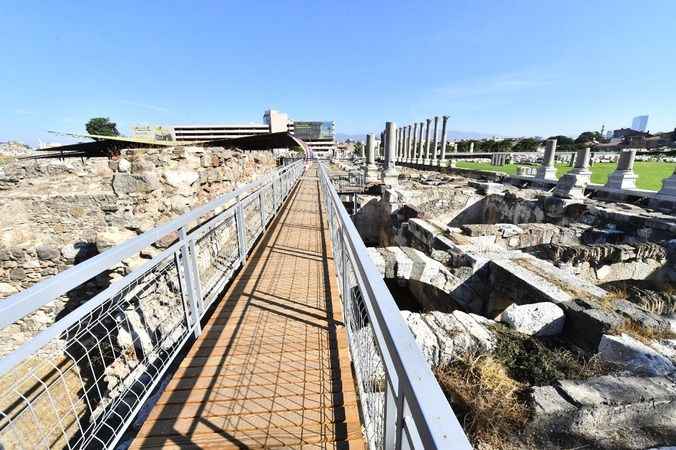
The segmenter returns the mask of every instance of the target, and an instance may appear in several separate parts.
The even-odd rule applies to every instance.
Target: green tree
[[[601,135],[599,132],[595,131],[587,131],[582,133],[581,133],[575,141],[576,144],[586,144],[596,142],[600,140],[601,139]]]
[[[91,134],[109,136],[119,136],[119,132],[116,127],[116,123],[110,121],[110,119],[106,117],[96,117],[91,119],[87,122],[86,127],[87,133]]]
[[[354,155],[360,156],[362,154],[363,150],[363,145],[360,141],[356,141],[353,148]]]
[[[566,151],[575,151],[576,149],[575,141],[571,138],[567,136],[560,135],[556,136],[552,136],[547,139],[557,139],[557,150]]]
[[[525,138],[518,141],[513,148],[513,151],[524,152],[529,152],[536,151],[540,143],[539,141],[533,138]]]

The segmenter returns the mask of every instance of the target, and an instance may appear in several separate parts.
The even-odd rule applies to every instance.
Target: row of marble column
[[[428,119],[423,139],[423,123],[397,128],[394,122],[386,122],[385,130],[381,136],[384,152],[384,164],[382,173],[375,164],[375,140],[372,134],[367,135],[366,149],[367,163],[365,170],[366,179],[370,182],[381,180],[387,184],[397,184],[398,174],[395,163],[404,163],[443,167],[447,166],[446,153],[446,137],[448,116],[442,116],[441,140],[438,139],[438,117],[434,118],[433,136],[430,140],[431,125],[432,119]],[[555,162],[556,147],[557,143],[556,139],[547,139],[545,143],[545,150],[542,163],[532,178],[536,181],[556,181],[555,195],[574,198],[583,196],[585,187],[591,182],[591,172],[589,168],[591,153],[590,147],[579,150],[575,156],[573,169],[557,180]],[[621,151],[617,168],[609,177],[605,187],[616,190],[635,190],[637,176],[633,170],[636,153],[635,148]],[[662,190],[658,192],[657,197],[672,199],[676,203],[676,173],[664,181]],[[498,153],[492,159],[492,163],[499,165],[507,163],[508,153]]]
[[[439,115],[428,119],[424,122],[418,122],[397,128],[395,134],[396,144],[394,149],[395,153],[395,161],[398,163],[428,165],[429,166],[445,166],[448,164],[446,159],[447,145],[447,126],[449,116],[445,115],[441,117],[441,125]]]

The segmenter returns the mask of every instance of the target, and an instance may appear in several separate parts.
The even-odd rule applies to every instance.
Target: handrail
[[[304,171],[304,161],[297,161],[130,240],[116,246],[55,276],[0,302],[0,333],[12,332],[7,326],[33,318],[43,308],[56,308],[65,294],[116,267],[127,258],[150,246],[163,237],[176,233],[178,240],[127,275],[114,281],[74,309],[64,314],[0,360],[0,448],[43,448],[47,447],[78,448],[114,448],[188,340],[201,333],[200,321],[238,268],[243,265],[256,240],[276,214]]]
[[[414,338],[404,321],[390,292],[372,261],[362,240],[337,194],[324,165],[320,163],[320,179],[332,237],[334,255],[350,349],[359,389],[368,443],[371,449],[395,449],[406,448],[429,449],[472,449],[469,442]]]
[[[261,177],[233,191],[216,198],[207,203],[138,236],[111,248],[87,260],[85,264],[78,264],[62,272],[56,276],[43,281],[5,299],[0,304],[0,331],[20,318],[46,304],[54,298],[65,293],[87,281],[107,268],[112,266],[133,255],[167,235],[178,230],[203,216],[212,212],[234,200],[241,199],[264,184],[269,182],[271,178],[279,176],[302,164],[301,160],[276,170],[274,174]]]

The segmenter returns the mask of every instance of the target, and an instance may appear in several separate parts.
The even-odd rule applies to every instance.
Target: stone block
[[[43,245],[36,248],[37,257],[41,260],[57,260],[61,256],[61,252],[56,248],[51,246]]]
[[[565,321],[565,316],[563,310],[554,303],[543,302],[534,304],[520,305],[512,304],[500,314],[499,320],[517,331],[528,335],[545,336],[551,336],[560,334],[563,330]]]
[[[671,360],[648,346],[626,334],[619,336],[603,335],[598,347],[599,355],[603,360],[621,365],[635,374],[652,376],[672,374],[676,369]]]
[[[571,301],[560,303],[558,305],[564,312],[566,318],[563,333],[564,338],[578,346],[590,352],[596,352],[603,335],[615,327],[622,325],[625,319],[615,312],[605,310],[600,308],[600,305],[594,302],[576,299]]]

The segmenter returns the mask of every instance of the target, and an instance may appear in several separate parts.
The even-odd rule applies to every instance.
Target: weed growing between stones
[[[560,379],[585,379],[595,376],[606,375],[612,371],[612,367],[602,361],[596,356],[589,357],[570,351],[552,339],[536,338],[512,331],[505,327],[498,325],[493,327],[497,339],[495,353],[495,358],[503,364],[513,378],[518,381],[533,386],[549,385]]]
[[[524,443],[519,437],[530,417],[532,411],[524,399],[528,387],[510,377],[507,369],[501,362],[490,355],[465,354],[449,366],[435,370],[435,374],[459,420],[475,448],[480,449],[511,449],[524,448]]]
[[[669,339],[676,339],[676,333],[669,331],[662,331],[648,328],[628,319],[621,325],[613,328],[609,334],[618,335],[626,334],[639,341],[647,345],[656,340]]]

